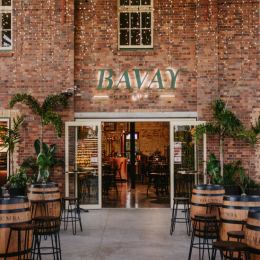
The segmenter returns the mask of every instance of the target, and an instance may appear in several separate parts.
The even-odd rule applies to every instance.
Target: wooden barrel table
[[[202,184],[204,185],[195,185],[192,192],[191,205],[190,209],[191,213],[191,219],[193,219],[195,214],[206,214],[207,205],[205,204],[210,203],[222,203],[223,201],[223,196],[225,195],[225,191],[223,187],[220,185],[206,185]],[[217,208],[213,208],[211,212],[213,214],[217,216],[217,219],[219,219],[219,216]]]
[[[192,192],[191,204],[190,209],[192,224],[194,228],[194,216],[198,214],[206,214],[207,207],[207,203],[221,203],[222,205],[223,199],[224,194],[225,196],[225,191],[223,187],[220,185],[206,185],[202,184],[204,185],[195,185]],[[203,229],[204,231],[204,223],[200,223],[200,231],[195,232],[196,236],[204,236]],[[219,218],[219,213],[217,208],[212,208],[211,213],[217,217],[218,220]],[[215,232],[214,237],[217,237],[217,234]],[[198,229],[198,226],[195,228]]]
[[[224,196],[223,201],[223,205],[221,209],[221,214],[220,235],[220,239],[224,241],[228,240],[227,232],[232,231],[241,231],[242,229],[242,220],[247,219],[249,210],[260,210],[260,196],[251,196],[249,195],[243,198],[241,195],[227,195],[229,196]]]
[[[48,182],[50,183],[42,184],[30,184],[27,189],[27,194],[29,201],[38,201],[42,200],[46,201],[46,205],[47,215],[50,216],[60,217],[61,208],[60,193],[59,189],[58,184],[53,182]],[[37,211],[35,215],[32,216],[35,217],[42,216],[42,212],[44,212],[45,211],[41,209],[42,205],[39,206],[41,207],[37,207]]]
[[[250,259],[253,260],[260,260],[260,210],[253,210],[248,212],[248,218],[246,227],[245,232],[245,243],[247,243],[249,245],[250,249]]]
[[[10,229],[10,225],[24,223],[30,223],[31,219],[31,213],[29,207],[29,202],[27,197],[23,196],[19,196],[15,197],[11,197],[10,199],[4,199],[4,197],[0,197],[0,259],[3,260],[5,254],[9,236]],[[17,233],[12,231],[12,234],[8,251],[7,259],[13,259],[11,260],[17,259],[18,253]],[[21,236],[21,248],[23,248],[25,239],[22,231]],[[30,232],[29,238],[29,242],[31,245],[33,236],[33,232]]]

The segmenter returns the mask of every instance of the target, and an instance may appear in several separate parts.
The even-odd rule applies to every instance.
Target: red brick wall
[[[66,23],[62,23],[62,1],[18,1],[14,0],[13,38],[14,42],[12,54],[0,53],[0,109],[6,110],[11,97],[14,93],[23,92],[32,94],[42,102],[48,94],[64,92],[68,87],[79,86],[78,93],[83,95],[70,98],[70,105],[68,110],[61,112],[64,121],[74,120],[74,112],[119,112],[198,111],[198,120],[212,121],[210,106],[211,102],[218,97],[227,100],[235,81],[239,82],[230,97],[228,106],[242,121],[245,125],[249,125],[259,113],[259,45],[259,2],[236,0],[227,2],[214,0],[204,1],[154,0],[154,49],[147,51],[119,51],[117,47],[117,0],[112,0],[66,1]],[[182,67],[184,71],[179,74],[176,84],[176,90],[159,90],[155,88],[148,90],[135,88],[133,69],[148,69],[152,69],[148,77],[148,83],[158,68],[162,71],[164,87],[169,85],[169,77],[165,70],[171,68],[175,71]],[[97,91],[99,69],[113,68],[115,75],[114,84],[127,68],[133,89],[126,91],[123,83],[118,90]],[[34,153],[33,142],[39,135],[38,119],[34,116],[34,120],[27,122],[23,129],[24,140],[19,149],[18,162]],[[226,140],[224,149],[226,162],[241,158],[247,166],[248,154],[247,146],[244,141]],[[64,136],[59,140],[51,127],[47,127],[44,141],[49,144],[57,142],[59,156],[64,159]],[[213,152],[218,156],[219,146],[217,137],[208,136],[208,153]],[[257,179],[259,153],[256,149],[253,155],[251,169]],[[132,101],[132,95],[139,93],[152,94],[153,98]],[[60,179],[63,168],[51,179],[59,182],[63,191],[64,183],[64,176]],[[25,116],[33,116],[25,106],[16,105],[15,109],[19,109]],[[176,98],[166,99],[153,97],[157,94],[174,94]],[[95,100],[93,95],[109,95],[108,99]],[[130,96],[125,99],[114,99],[113,95],[126,94]]]
[[[189,1],[185,8],[179,1],[159,0],[154,0],[154,51],[148,51],[143,50],[137,51],[119,51],[117,45],[117,1],[95,0],[86,2],[81,0],[75,0],[75,79],[76,85],[80,87],[81,97],[77,97],[75,101],[75,112],[94,112],[137,111],[148,112],[155,111],[197,111],[197,106],[195,61],[195,6],[194,1]],[[115,75],[113,78],[114,84],[113,88],[107,91],[101,90],[97,90],[99,78],[99,69],[109,69],[113,70]],[[143,74],[148,68],[153,69],[149,74],[143,86],[139,91],[136,85],[133,69],[143,69]],[[158,90],[155,84],[156,89],[146,90],[157,69],[161,70],[165,90]],[[140,93],[151,94],[176,94],[175,98],[167,99],[163,98],[141,99],[135,102],[132,101],[131,95]],[[125,84],[121,85],[118,90],[114,90],[120,76],[128,68],[130,80],[132,84],[133,90],[125,90]],[[176,84],[176,90],[167,91],[170,84],[169,77],[169,72],[164,71],[170,67],[174,72],[183,67],[185,71],[179,73]],[[107,100],[97,100],[92,97],[101,94],[110,95]],[[130,96],[125,99],[114,99],[112,95],[126,94]],[[184,7],[187,20],[185,22],[181,17]],[[183,37],[183,31],[185,31],[185,37]],[[173,8],[170,7],[171,1]]]
[[[29,1],[15,1],[13,3],[13,51],[10,53],[0,52],[0,109],[6,110],[9,109],[9,102],[13,94],[18,93],[24,93],[31,94],[42,103],[47,95],[64,92],[68,88],[74,87],[74,5],[72,1],[67,1],[66,8],[66,23],[62,24],[62,8],[61,1],[41,1],[37,0]],[[17,163],[21,164],[24,158],[30,156],[35,156],[33,144],[35,139],[39,138],[40,134],[39,122],[39,118],[33,115],[25,105],[17,104],[13,109],[18,109],[27,117],[33,117],[33,120],[27,120],[22,129],[21,134],[24,140],[19,147],[18,152]],[[44,141],[49,145],[55,143],[57,144],[57,154],[59,158],[64,160],[65,144],[65,135],[63,134],[62,138],[57,138],[56,134],[51,125],[44,128]],[[64,121],[70,121],[74,120],[74,101],[72,97],[69,101],[69,109],[62,111],[61,107],[57,108]],[[59,182],[61,191],[64,192],[65,186],[64,169],[60,168],[55,171],[54,176],[51,176],[51,180]]]

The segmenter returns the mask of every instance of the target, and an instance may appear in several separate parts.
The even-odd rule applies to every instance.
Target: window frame
[[[10,28],[11,34],[11,46],[9,47],[2,47],[2,30],[3,32],[1,21],[0,22],[0,38],[1,36],[0,43],[0,51],[7,51],[12,50],[13,42],[13,19],[12,10],[13,4],[13,0],[9,0],[11,1],[11,6],[4,6],[0,5],[0,14],[5,13],[10,13],[11,17],[11,30]],[[0,0],[0,4],[2,4],[2,1]]]
[[[117,7],[118,31],[118,48],[119,50],[132,49],[138,49],[136,50],[143,49],[153,49],[154,45],[154,39],[153,41],[154,35],[154,0],[151,0],[151,5],[143,6],[141,4],[141,0],[140,1],[140,5],[135,5],[131,6],[130,3],[131,0],[129,0],[129,5],[120,6],[120,0],[117,0],[118,8]],[[130,33],[131,27],[131,23],[129,23],[129,29],[128,27],[129,33],[129,45],[120,45],[120,13],[129,13],[129,21],[131,18],[131,13],[134,12],[140,12],[140,22],[141,24],[142,17],[141,13],[143,12],[147,12],[151,13],[151,44],[149,45],[142,45],[142,34],[140,33],[140,45],[131,45],[131,37]],[[141,25],[140,27],[140,31],[141,33],[142,29],[147,29],[145,28],[141,28]],[[139,30],[138,28],[133,28],[133,30]]]

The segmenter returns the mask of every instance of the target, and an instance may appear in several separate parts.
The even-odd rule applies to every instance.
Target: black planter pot
[[[224,185],[225,193],[227,195],[239,195],[241,194],[239,190],[239,186],[234,184],[235,185]]]
[[[8,192],[10,195],[11,196],[24,196],[25,194],[25,187],[21,187],[17,188],[9,188]],[[5,187],[1,187],[2,191],[2,195],[3,197],[6,192],[6,188]]]
[[[246,189],[245,192],[247,195],[255,195],[259,196],[260,194],[260,189],[258,188],[254,189]]]

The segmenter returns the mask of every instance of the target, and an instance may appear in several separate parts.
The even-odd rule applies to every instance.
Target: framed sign
[[[182,164],[182,143],[180,142],[174,142],[174,164]]]
[[[98,165],[98,154],[94,153],[96,154],[93,153],[91,154],[90,155],[90,164],[93,165]]]

